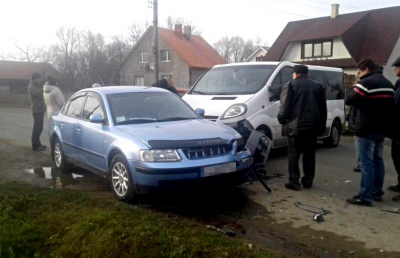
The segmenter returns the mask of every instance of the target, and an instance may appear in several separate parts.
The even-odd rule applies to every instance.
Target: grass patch
[[[170,216],[164,213],[127,204],[116,201],[109,192],[99,192],[77,191],[65,189],[59,190],[38,188],[20,183],[13,182],[5,184],[0,184],[0,257],[171,257],[281,257],[280,255],[270,254],[261,247],[254,246],[247,242],[223,236],[219,233],[206,229],[204,225],[184,217],[176,216]]]

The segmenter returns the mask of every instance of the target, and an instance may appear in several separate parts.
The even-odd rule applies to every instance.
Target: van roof
[[[263,66],[263,65],[267,66],[268,65],[287,66],[293,66],[298,64],[286,61],[279,62],[267,61],[262,61],[260,62],[252,62],[232,63],[219,65],[215,65],[214,67],[218,67],[237,66],[246,66],[259,65]],[[310,65],[306,65],[312,70],[319,70],[330,71],[343,72],[343,70],[342,68],[332,67],[320,66]]]

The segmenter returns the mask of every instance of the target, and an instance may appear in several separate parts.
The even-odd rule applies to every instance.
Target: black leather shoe
[[[361,172],[361,170],[358,166],[354,168],[353,171],[356,172]]]
[[[42,146],[38,146],[40,147],[33,148],[33,151],[45,151],[46,147]]]
[[[371,205],[372,207],[372,203],[370,202],[368,202],[358,198],[351,198],[353,199],[348,199],[347,200],[346,199],[347,203],[355,205],[366,206],[370,207]]]
[[[40,145],[40,147],[47,148],[47,146],[45,145]]]
[[[382,196],[378,196],[380,197],[373,197],[373,200],[377,202],[383,202],[383,200]],[[357,195],[353,196],[353,199],[360,199],[359,196],[360,195]]]
[[[285,187],[292,190],[296,190],[297,191],[301,189],[300,185],[295,185],[288,183],[287,184],[286,182]]]

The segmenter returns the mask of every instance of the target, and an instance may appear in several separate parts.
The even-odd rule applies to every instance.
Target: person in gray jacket
[[[44,114],[46,110],[46,106],[44,101],[43,92],[43,86],[41,86],[41,74],[36,72],[32,74],[31,79],[28,86],[28,92],[30,97],[32,113],[34,122],[33,125],[31,141],[33,151],[44,151],[46,148],[46,146],[42,145],[40,141],[40,137],[43,130]]]
[[[304,65],[295,65],[293,69],[293,80],[288,82],[283,88],[280,96],[281,102],[278,118],[279,123],[282,124],[282,134],[288,138],[289,183],[284,184],[286,188],[294,190],[300,190],[301,184],[306,190],[312,187],[315,174],[315,163],[316,145],[317,137],[323,133],[326,128],[327,112],[326,95],[323,86],[316,81],[309,78],[308,73],[308,67]],[[303,154],[303,170],[304,176],[300,179],[299,159],[301,154]]]
[[[46,82],[43,89],[44,95],[44,100],[47,107],[47,116],[49,120],[51,116],[51,115],[56,112],[60,111],[65,102],[65,99],[60,89],[57,86],[57,79],[49,75],[46,78]]]

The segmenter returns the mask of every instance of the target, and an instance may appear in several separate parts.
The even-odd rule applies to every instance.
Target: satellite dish
[[[150,70],[154,70],[154,63],[149,63],[149,68]]]

